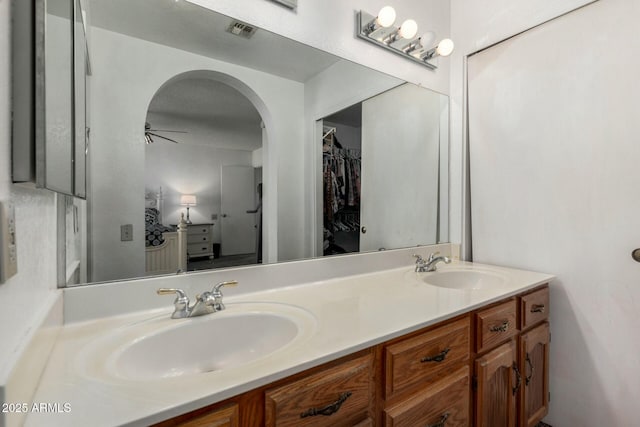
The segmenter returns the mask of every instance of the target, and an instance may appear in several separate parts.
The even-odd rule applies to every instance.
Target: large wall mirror
[[[86,5],[91,76],[87,78],[87,118],[92,142],[87,161],[87,202],[69,199],[60,222],[66,225],[67,285],[267,263],[448,242],[448,97],[184,1],[129,0],[89,1]]]

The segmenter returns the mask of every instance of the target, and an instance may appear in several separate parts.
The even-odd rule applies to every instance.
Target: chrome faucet
[[[156,291],[158,295],[176,294],[177,296],[174,302],[174,311],[171,318],[176,319],[195,317],[213,313],[224,310],[225,307],[222,301],[223,296],[220,288],[226,286],[237,286],[238,282],[234,280],[216,284],[211,291],[207,291],[202,294],[196,295],[196,301],[193,306],[189,305],[189,299],[184,291],[180,289],[168,288],[161,288]]]
[[[429,254],[428,260],[424,260],[420,255],[416,254],[412,255],[416,258],[415,268],[415,272],[432,272],[436,271],[438,261],[439,262],[443,262],[447,264],[451,262],[451,258],[444,256],[437,256],[441,252],[437,252]]]

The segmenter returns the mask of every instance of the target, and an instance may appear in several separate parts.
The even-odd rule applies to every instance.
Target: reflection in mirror
[[[448,105],[446,97],[255,27],[235,33],[227,31],[244,24],[188,2],[91,0],[89,33],[92,74],[88,80],[91,145],[87,166],[88,186],[87,227],[81,227],[82,240],[88,243],[83,258],[89,283],[177,272],[181,257],[187,257],[187,270],[194,270],[285,261],[327,255],[326,243],[349,246],[335,239],[335,226],[325,227],[324,154],[326,131],[335,128],[333,135],[347,151],[331,153],[348,159],[354,167],[343,170],[346,199],[332,215],[351,231],[354,244],[343,252],[388,249],[447,241],[448,233],[440,220],[447,195],[446,166],[438,161],[448,150],[446,131]],[[160,251],[189,212],[185,244],[152,258],[149,253]],[[348,151],[351,135],[361,145]]]
[[[46,2],[45,51],[45,76],[46,98],[45,129],[46,141],[44,145],[46,164],[42,169],[44,173],[44,184],[47,188],[67,194],[73,194],[73,170],[72,159],[74,122],[73,117],[74,89],[72,85],[73,81],[73,42],[74,30],[73,19],[74,7],[73,2],[66,0],[51,0]]]

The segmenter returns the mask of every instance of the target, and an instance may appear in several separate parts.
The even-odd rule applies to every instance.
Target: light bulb
[[[432,31],[428,31],[420,37],[420,45],[424,48],[428,48],[432,46],[436,39],[436,33]]]
[[[384,6],[379,12],[376,21],[377,24],[382,27],[387,28],[393,25],[396,19],[396,13],[393,7],[389,6]]]
[[[408,19],[403,22],[400,28],[399,35],[406,39],[411,39],[415,37],[417,33],[418,29],[417,22],[411,19]]]
[[[436,52],[441,56],[445,57],[450,55],[454,49],[454,42],[450,39],[442,39],[436,48]]]

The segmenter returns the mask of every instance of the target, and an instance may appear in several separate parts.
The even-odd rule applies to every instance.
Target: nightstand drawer
[[[191,234],[191,230],[187,236],[187,244],[206,243],[211,242],[212,238],[209,234],[194,234],[196,235]]]
[[[193,235],[210,234],[212,229],[212,226],[208,224],[203,224],[205,225],[189,225],[188,228],[188,233],[189,235]]]
[[[512,337],[516,336],[519,332],[517,320],[517,306],[516,299],[512,299],[496,306],[480,311],[476,313],[476,351],[479,352],[496,346]]]
[[[453,368],[469,359],[470,351],[470,321],[468,316],[391,345],[385,347],[385,399],[390,399],[393,395],[418,384],[422,384],[439,379],[449,374]]]
[[[212,244],[202,243],[204,244],[188,244],[187,248],[187,252],[189,257],[200,256],[198,255],[204,256],[208,256],[212,255]]]

